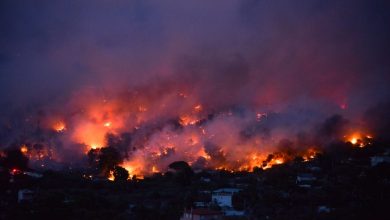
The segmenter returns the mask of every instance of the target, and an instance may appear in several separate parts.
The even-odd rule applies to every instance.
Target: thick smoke
[[[51,0],[38,2],[4,1],[0,4],[0,89],[0,104],[2,108],[0,135],[1,148],[26,145],[38,159],[62,163],[83,164],[86,153],[92,148],[113,146],[119,150],[125,162],[139,173],[150,173],[150,167],[161,170],[176,160],[186,160],[194,166],[235,168],[241,167],[250,156],[256,162],[266,158],[268,154],[277,151],[287,152],[323,146],[330,142],[341,139],[355,131],[383,136],[389,128],[380,116],[387,105],[376,105],[388,101],[390,97],[389,50],[390,26],[389,5],[387,1],[278,1],[247,0],[203,1],[103,1],[64,2]]]

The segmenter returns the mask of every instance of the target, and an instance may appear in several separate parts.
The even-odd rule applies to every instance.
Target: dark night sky
[[[389,1],[330,0],[273,1],[259,0],[181,1],[177,0],[159,1],[139,0],[119,1],[65,1],[49,0],[37,1],[3,0],[0,4],[0,103],[23,105],[37,102],[41,104],[68,97],[76,91],[90,87],[110,91],[114,88],[126,88],[163,82],[190,83],[193,90],[205,101],[218,102],[223,99],[230,103],[240,102],[261,105],[274,105],[293,102],[298,99],[323,100],[337,104],[345,103],[353,107],[389,100],[390,6]]]

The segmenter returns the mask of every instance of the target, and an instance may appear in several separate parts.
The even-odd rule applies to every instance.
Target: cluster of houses
[[[369,156],[359,157],[350,156],[336,162],[332,161],[332,169],[317,161],[298,163],[289,165],[288,172],[283,171],[281,176],[276,166],[274,170],[264,171],[260,175],[255,173],[231,174],[222,174],[217,171],[202,171],[191,184],[198,185],[195,191],[196,195],[193,198],[192,191],[188,197],[192,208],[186,208],[179,218],[182,220],[205,220],[240,219],[247,219],[255,215],[255,210],[264,206],[264,204],[257,206],[249,203],[236,205],[241,202],[240,196],[248,194],[248,186],[257,186],[253,191],[260,198],[266,193],[272,191],[279,197],[288,200],[298,198],[296,195],[301,196],[303,192],[318,192],[331,183],[339,184],[344,182],[348,183],[349,181],[345,171],[353,168],[363,175],[372,168],[384,163],[390,163],[390,151],[386,151]],[[165,207],[169,205],[165,198],[173,197],[178,194],[176,188],[168,188],[163,193],[148,197],[141,193],[133,198],[134,202],[129,205],[129,215],[133,214],[137,211],[137,207],[141,206],[148,210],[159,210],[163,212]],[[14,192],[17,193],[17,203],[23,203],[33,202],[39,191],[31,188],[19,188]],[[43,178],[42,174],[30,171],[9,170],[9,182],[12,186],[16,184],[18,176],[27,176],[34,179]],[[339,208],[325,202],[316,205],[312,210],[317,213],[332,213]],[[288,189],[276,186],[272,181],[276,179],[276,183],[280,184],[280,178],[286,180],[281,185],[287,184]],[[140,188],[144,187],[141,181],[137,186]],[[273,172],[279,175],[267,175]],[[261,213],[267,213],[266,208]],[[5,173],[8,170],[1,168]],[[69,201],[65,199],[64,203]],[[155,185],[159,186],[160,182]]]
[[[217,190],[211,191],[203,191],[199,193],[198,200],[194,202],[194,208],[188,209],[190,210],[185,210],[181,220],[217,220],[221,219],[226,216],[232,217],[236,216],[237,217],[245,216],[245,212],[234,209],[233,204],[233,198],[234,194],[238,193],[242,190],[238,188],[222,188]],[[212,209],[212,207],[218,207],[218,209]]]

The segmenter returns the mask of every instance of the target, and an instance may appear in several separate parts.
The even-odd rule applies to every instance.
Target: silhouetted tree
[[[187,162],[183,161],[178,161],[171,163],[168,167],[174,171],[175,172],[174,177],[175,180],[179,183],[183,185],[187,185],[190,184],[192,176],[193,176],[193,171],[191,167],[189,166]]]
[[[110,171],[114,169],[117,165],[121,163],[123,160],[119,152],[115,148],[111,147],[103,147],[105,148],[97,149],[91,149],[88,153],[88,159],[90,166],[96,170],[100,173],[106,176],[108,176]]]
[[[18,149],[9,149],[5,151],[5,157],[3,157],[1,161],[0,161],[2,165],[3,166],[9,169],[17,168],[18,169],[24,170],[28,168],[28,158]]]
[[[173,170],[177,172],[186,173],[193,173],[192,169],[187,162],[183,161],[176,161],[172,163],[168,165],[168,167]]]
[[[125,181],[129,178],[129,174],[127,170],[125,168],[118,166],[116,166],[113,172],[113,174],[116,182],[117,181]]]
[[[89,150],[87,154],[88,158],[89,165],[92,167],[97,167],[98,165],[100,150],[101,149],[93,149]]]
[[[100,148],[99,160],[98,165],[100,171],[104,174],[108,175],[110,170],[112,170],[114,169],[116,165],[120,164],[122,162],[122,158],[120,154],[115,148],[111,147]]]

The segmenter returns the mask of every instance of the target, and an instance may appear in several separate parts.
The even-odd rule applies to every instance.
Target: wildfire
[[[284,163],[286,161],[282,158],[274,158],[272,159],[268,162],[266,162],[266,165],[261,168],[265,169],[263,170],[268,169],[274,166],[275,165],[279,165]]]
[[[305,162],[315,159],[315,158],[319,152],[317,149],[313,148],[309,148],[306,152],[304,152],[302,157],[304,161]]]
[[[121,166],[127,170],[129,174],[129,179],[134,177],[135,175],[138,179],[143,178],[143,174],[147,173],[150,174],[150,170],[152,173],[159,172],[158,167],[154,165],[148,170],[144,170],[145,166],[144,161],[143,161],[139,158],[136,159],[131,161],[125,161]]]
[[[63,121],[59,121],[57,122],[53,125],[53,129],[58,132],[62,132],[66,130],[66,126],[64,122]]]
[[[359,133],[355,133],[353,134],[345,137],[347,142],[349,142],[354,146],[362,148],[366,146],[371,144],[371,141],[373,137],[370,135],[363,135]]]
[[[206,160],[210,160],[211,159],[210,155],[208,155],[205,151],[203,147],[202,147],[200,151],[198,152],[198,156],[201,157],[205,158]]]
[[[131,96],[131,99],[117,100],[114,96],[111,100],[98,101],[93,98],[84,98],[75,105],[80,110],[66,116],[56,116],[45,121],[45,128],[62,134],[52,136],[60,141],[68,137],[72,143],[76,143],[83,147],[79,151],[85,153],[92,149],[99,149],[107,145],[108,134],[113,135],[113,145],[118,146],[121,155],[125,161],[121,164],[116,164],[128,170],[130,177],[148,175],[158,172],[164,172],[168,164],[177,160],[182,160],[197,168],[220,169],[231,171],[250,171],[257,167],[265,169],[292,161],[298,156],[303,158],[303,162],[315,159],[321,146],[316,148],[311,145],[302,147],[293,145],[297,152],[275,152],[277,142],[290,132],[274,132],[272,138],[262,138],[265,133],[260,125],[268,118],[267,113],[260,109],[238,116],[231,108],[220,111],[216,109],[209,110],[189,94],[179,93],[179,97],[156,98],[157,101],[149,101],[152,97],[147,96],[139,98]],[[46,160],[55,154],[49,150],[54,148],[51,144],[58,142],[49,140],[40,148],[36,148],[34,143],[20,146],[20,151],[32,160]],[[364,147],[371,143],[372,136],[356,132],[344,137],[343,141],[349,142],[356,147]],[[177,101],[190,102],[183,105],[171,105],[170,99]],[[166,106],[182,106],[177,111]],[[111,171],[108,180],[114,180],[114,172]],[[157,120],[162,116],[165,120]],[[181,126],[176,126],[177,120]],[[176,119],[173,124],[171,119]],[[66,131],[66,135],[61,133]]]
[[[180,124],[183,126],[194,125],[199,122],[199,118],[198,120],[196,117],[188,115],[183,115],[185,116],[180,117]]]

